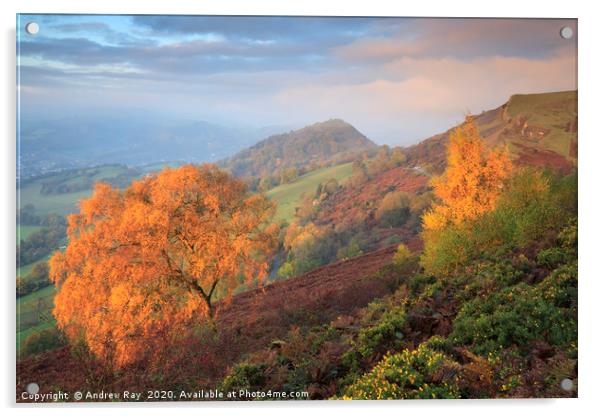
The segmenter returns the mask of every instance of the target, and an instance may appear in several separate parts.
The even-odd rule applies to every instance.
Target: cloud
[[[276,16],[139,16],[133,16],[134,25],[144,26],[157,33],[186,34],[205,34],[210,33],[219,34],[229,39],[239,39],[273,41],[301,42],[313,39],[320,39],[327,42],[326,46],[367,32],[378,19],[357,17],[336,18],[326,17],[299,17],[295,18]]]
[[[465,60],[450,58],[401,58],[385,66],[382,72],[386,76],[359,84],[322,85],[292,87],[278,93],[275,99],[280,108],[310,108],[314,115],[336,112],[340,116],[366,126],[366,131],[378,140],[396,143],[406,143],[443,131],[468,112],[476,113],[502,105],[513,93],[532,93],[576,89],[575,55],[567,52],[547,59],[532,59],[500,56]]]
[[[41,113],[55,109],[75,112],[84,111],[93,104],[109,106],[113,112],[132,106],[189,114],[208,119],[228,119],[257,125],[309,123],[334,117],[344,118],[378,142],[406,143],[444,130],[462,118],[466,111],[478,112],[502,104],[511,94],[550,91],[576,88],[576,40],[565,41],[558,36],[560,26],[576,24],[573,20],[479,19],[336,18],[238,17],[177,16],[89,17],[56,16],[42,21],[51,29],[34,38],[23,38],[20,47],[20,73],[23,108],[37,107]]]
[[[576,45],[576,39],[568,41],[561,38],[558,33],[563,26],[571,26],[576,33],[576,21],[571,19],[415,19],[393,28],[392,33],[385,37],[365,37],[348,44],[335,48],[334,53],[343,60],[364,62],[369,61],[386,62],[403,57],[451,57],[459,59],[468,59],[489,56],[514,56],[530,58],[539,58],[553,55],[559,49],[570,43]]]
[[[67,23],[52,25],[52,28],[56,30],[69,33],[76,32],[105,32],[112,31],[109,26],[105,23],[101,22],[80,22],[76,23]]]
[[[235,72],[284,69],[305,66],[330,59],[327,53],[320,45],[309,43],[271,43],[257,44],[249,41],[209,40],[196,39],[159,45],[151,42],[145,44],[111,45],[102,44],[84,37],[59,39],[49,38],[22,42],[20,52],[22,57],[34,57],[80,65],[127,64],[141,68],[146,72],[169,72],[173,74],[196,73]]]

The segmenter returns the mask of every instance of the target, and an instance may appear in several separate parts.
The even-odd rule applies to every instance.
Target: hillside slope
[[[205,381],[210,386],[223,377],[229,366],[245,354],[267,347],[273,340],[286,335],[291,326],[307,327],[327,323],[342,314],[350,314],[377,298],[391,292],[391,283],[397,277],[386,273],[377,278],[372,275],[390,262],[396,248],[394,246],[358,257],[319,268],[296,278],[273,283],[262,288],[248,291],[234,296],[231,302],[219,304],[217,321],[220,332],[220,342],[203,346],[204,353],[196,359],[211,357],[205,368],[206,374],[194,374],[195,379]],[[67,346],[50,351],[35,357],[24,359],[17,363],[17,392],[23,391],[27,383],[34,379],[41,387],[41,392],[49,391],[53,386],[60,385],[63,391],[81,390],[90,379],[89,368],[84,368]],[[112,388],[123,389],[143,386],[148,380],[131,375],[111,381]],[[98,370],[99,378],[103,371]]]
[[[421,229],[422,215],[434,198],[430,189],[430,178],[441,173],[446,165],[447,142],[454,128],[407,148],[392,148],[382,145],[372,157],[355,159],[352,174],[343,184],[337,184],[325,192],[321,186],[314,194],[298,200],[300,205],[295,214],[296,227],[287,232],[286,259],[278,273],[284,276],[300,274],[318,265],[364,253],[398,242],[412,243]],[[515,164],[550,168],[567,174],[576,165],[577,145],[576,91],[541,94],[514,95],[501,107],[473,116],[487,146],[506,146]],[[311,244],[301,242],[311,235]]]
[[[277,211],[275,217],[275,221],[284,220],[289,221],[293,218],[296,209],[299,205],[302,194],[313,194],[320,184],[330,179],[335,179],[342,184],[352,173],[352,168],[351,163],[347,163],[330,167],[327,167],[310,172],[300,177],[295,181],[289,184],[282,184],[268,191],[266,194],[270,199],[277,202]]]
[[[511,96],[508,102],[497,108],[474,116],[481,135],[490,146],[507,145],[513,159],[519,164],[548,167],[564,171],[570,170],[577,160],[577,90],[551,93],[516,95]],[[420,166],[434,173],[442,172],[445,162],[446,144],[454,127],[445,132],[434,136],[405,149],[408,163],[412,166]]]
[[[239,153],[219,163],[224,167],[232,171],[235,175],[245,177],[264,177],[277,171],[289,168],[303,169],[309,171],[326,164],[348,161],[355,155],[376,149],[376,145],[348,123],[338,119],[334,119],[323,122],[316,123],[301,129],[278,135],[272,136]]]

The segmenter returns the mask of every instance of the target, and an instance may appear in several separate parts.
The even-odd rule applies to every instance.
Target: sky
[[[18,19],[18,62],[20,110],[25,119],[58,119],[67,116],[95,116],[141,112],[149,117],[202,120],[224,125],[257,127],[278,125],[299,127],[333,118],[345,119],[378,144],[407,145],[448,129],[462,120],[468,113],[476,114],[503,104],[512,94],[545,92],[576,89],[576,20],[508,19],[361,18],[279,17],[44,15],[21,15]],[[39,23],[40,31],[34,36],[25,33],[25,25],[32,21]],[[563,26],[572,26],[575,36],[570,41],[558,35]]]

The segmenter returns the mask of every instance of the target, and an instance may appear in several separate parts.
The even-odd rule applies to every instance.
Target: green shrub
[[[451,348],[451,343],[449,339],[438,335],[433,336],[423,343],[425,347],[430,349],[434,351],[442,352],[446,352]]]
[[[457,372],[458,364],[452,361],[442,353],[434,351],[423,345],[412,351],[406,349],[399,353],[392,355],[387,355],[370,371],[362,376],[345,390],[342,399],[378,400],[383,399],[415,399],[438,398],[460,398],[459,394]]]
[[[487,260],[472,264],[474,270],[474,274],[466,272],[456,278],[454,283],[458,288],[455,294],[456,299],[464,302],[499,289],[505,287],[516,284],[526,277],[528,266],[523,261],[519,258]]]
[[[26,356],[34,355],[66,345],[62,335],[56,327],[51,327],[34,333],[27,337],[22,346],[22,353]]]
[[[356,238],[352,238],[348,244],[348,245],[344,247],[339,249],[337,253],[337,259],[342,260],[350,259],[351,258],[356,257],[363,254],[362,250],[359,243]]]
[[[390,246],[395,244],[399,244],[402,242],[402,238],[398,235],[394,235],[390,237],[389,237],[385,240],[385,244],[386,246]]]
[[[400,244],[399,245],[393,257],[393,263],[397,266],[402,266],[409,261],[412,256],[412,254],[405,244]]]
[[[529,351],[529,341],[542,340],[565,349],[575,344],[577,337],[576,304],[576,265],[564,267],[555,271],[538,285],[530,286],[523,283],[494,292],[485,298],[479,297],[464,304],[453,323],[453,330],[450,337],[455,345],[468,345],[475,353],[484,355],[510,347],[518,347],[524,354]]]
[[[558,247],[551,247],[551,248],[540,251],[537,256],[537,261],[539,265],[551,269],[562,263],[563,263],[567,260],[567,256],[564,250]]]
[[[541,282],[538,285],[541,295],[546,301],[551,302],[557,307],[574,309],[576,314],[577,304],[577,291],[578,279],[577,266],[576,262],[571,262],[573,263],[562,266],[555,270]]]
[[[407,323],[407,316],[405,310],[405,300],[393,295],[382,299],[374,301],[368,305],[362,314],[359,328],[356,339],[350,342],[350,348],[341,355],[341,361],[345,368],[349,372],[351,379],[361,373],[363,367],[362,362],[365,358],[374,358],[374,354],[383,354],[391,350],[399,349],[403,346],[405,339],[404,333]],[[347,385],[350,381],[349,376],[342,384]]]
[[[434,275],[417,274],[413,276],[408,280],[408,286],[411,292],[411,295],[416,295],[422,291],[425,287],[438,281]]]
[[[224,379],[221,384],[220,389],[225,392],[244,390],[253,391],[261,391],[265,381],[264,373],[266,366],[262,364],[258,365],[243,362],[234,366],[230,372]]]
[[[577,251],[578,234],[577,229],[577,218],[573,217],[565,228],[561,230],[558,236],[558,239],[562,247],[566,249],[571,253],[576,255]]]
[[[277,273],[279,278],[286,279],[293,276],[295,273],[294,267],[292,263],[290,262],[284,262],[280,268],[279,268]]]
[[[462,266],[466,265],[471,260],[477,257],[478,253],[470,228],[463,226],[450,226],[440,231],[436,237],[432,236],[425,239],[425,245],[423,254],[421,258],[421,263],[424,268],[425,273],[433,275],[445,275],[450,274],[455,270]]]
[[[404,192],[389,192],[384,197],[380,203],[378,208],[375,213],[375,218],[380,221],[381,224],[386,227],[401,227],[406,223],[410,216],[410,205],[411,201],[409,195]]]
[[[361,329],[359,333],[356,348],[359,353],[363,356],[368,356],[384,348],[393,348],[401,343],[404,337],[403,330],[406,324],[406,316],[404,307],[394,307],[396,308],[386,310],[377,322],[373,325]]]

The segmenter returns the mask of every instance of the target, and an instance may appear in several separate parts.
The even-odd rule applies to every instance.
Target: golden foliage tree
[[[275,206],[262,195],[249,195],[244,184],[213,165],[189,166],[166,170],[135,182],[123,192],[106,184],[97,184],[91,198],[80,201],[80,213],[69,215],[68,230],[69,243],[64,253],[57,252],[50,260],[50,275],[59,290],[56,296],[54,314],[60,327],[71,340],[83,339],[93,353],[109,362],[122,366],[134,362],[155,348],[165,348],[165,343],[175,339],[186,328],[206,318],[213,319],[214,311],[213,301],[218,287],[226,297],[243,281],[262,280],[267,274],[267,257],[276,244],[277,226],[269,224]]]
[[[471,116],[467,118],[466,122],[451,133],[447,159],[447,166],[442,176],[433,179],[434,194],[438,200],[423,216],[423,231],[424,249],[421,259],[421,263],[427,273],[447,273],[464,263],[471,256],[470,245],[466,244],[466,228],[475,220],[484,214],[494,209],[512,170],[512,165],[506,150],[487,150]]]
[[[504,182],[509,176],[512,168],[512,164],[505,149],[487,150],[474,122],[473,118],[469,116],[464,124],[452,131],[448,148],[447,165],[445,172],[432,181],[435,196],[440,200],[423,217],[423,225],[425,230],[439,230],[448,225],[458,225],[493,209],[497,200],[503,189]]]

